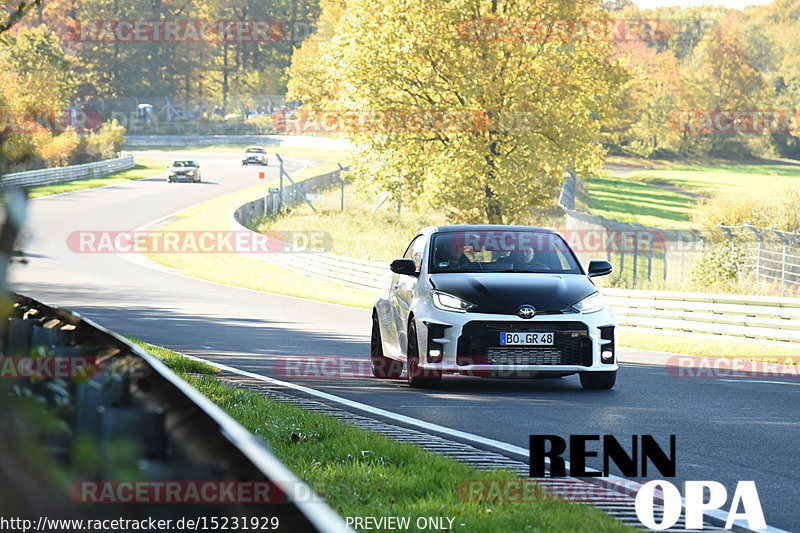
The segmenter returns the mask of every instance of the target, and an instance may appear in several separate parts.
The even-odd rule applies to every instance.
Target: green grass
[[[165,365],[175,372],[182,375],[191,374],[216,374],[220,372],[218,369],[201,361],[197,361],[186,357],[182,354],[159,346],[153,345],[132,336],[126,336],[126,338],[146,351],[155,356],[165,363]]]
[[[412,525],[417,518],[433,516],[455,517],[455,528],[476,532],[513,531],[633,531],[593,507],[554,500],[548,496],[525,502],[470,501],[464,485],[466,481],[526,480],[507,470],[480,471],[451,459],[424,451],[415,445],[397,442],[375,433],[363,430],[330,417],[267,398],[253,391],[229,387],[218,380],[213,367],[187,358],[179,353],[127,337],[161,359],[180,376],[219,406],[251,432],[261,437],[284,464],[322,496],[331,507],[342,516],[410,516]],[[531,494],[542,496],[541,492],[532,489]]]
[[[714,357],[750,361],[760,361],[772,363],[795,364],[800,363],[800,344],[795,348],[790,348],[774,345],[766,345],[744,342],[736,342],[690,337],[664,335],[642,332],[627,329],[619,331],[617,342],[622,346],[680,354]]]
[[[633,531],[595,508],[560,501],[492,502],[468,501],[458,486],[468,480],[515,480],[519,477],[510,471],[500,470],[483,472],[444,457],[424,451],[415,445],[396,442],[375,433],[364,431],[324,415],[313,413],[266,398],[254,392],[226,387],[213,376],[190,378],[190,383],[216,403],[245,427],[268,442],[279,459],[323,497],[332,508],[342,516],[409,516],[413,525],[418,517],[455,517],[454,529],[479,532],[514,531]]]
[[[650,161],[631,159],[621,160],[617,158],[612,161],[618,164],[642,164],[646,167],[631,172],[625,176],[617,174],[591,177],[585,180],[585,187],[588,195],[587,204],[592,214],[631,223],[665,227],[691,228],[690,215],[697,203],[697,195],[708,197],[725,195],[752,196],[800,187],[800,165],[768,161],[758,161],[743,163],[721,161],[690,163],[671,163],[663,162],[653,165]],[[665,189],[663,185],[676,187],[695,195],[694,197],[672,190]]]
[[[388,199],[376,213],[370,213],[383,196],[379,194],[370,194],[359,191],[352,185],[345,185],[345,210],[341,212],[341,188],[334,187],[324,192],[325,199],[314,203],[316,214],[305,204],[298,205],[288,216],[270,217],[257,223],[255,227],[260,231],[324,231],[330,234],[333,248],[329,251],[337,254],[388,263],[402,255],[411,240],[422,227],[447,223],[443,212],[434,212],[421,214],[404,211],[398,216],[396,202]]]
[[[136,164],[133,168],[113,173],[101,178],[78,180],[62,183],[33,187],[28,190],[29,197],[34,198],[62,193],[99,187],[120,183],[125,181],[145,178],[164,173],[169,162],[165,160],[140,157],[135,157]]]
[[[665,227],[687,228],[691,226],[689,220],[691,211],[697,203],[695,199],[680,193],[660,188],[640,179],[635,174],[625,178],[610,176],[595,176],[584,181],[588,197],[587,205],[592,214],[624,222]]]
[[[369,308],[375,303],[375,293],[338,284],[311,279],[268,264],[260,260],[236,253],[176,253],[147,253],[148,258],[163,265],[176,272],[198,278],[225,284],[266,292],[364,308]],[[230,231],[230,214],[239,206],[263,195],[263,185],[256,186],[223,196],[182,212],[174,218],[154,228],[159,231]],[[337,152],[336,156],[324,155],[331,161],[319,163],[293,175],[294,181],[300,181],[337,168],[333,161],[341,157]],[[277,184],[270,182],[269,187]]]
[[[709,196],[730,195],[752,196],[762,193],[768,188],[772,191],[800,188],[800,164],[765,162],[757,162],[748,164],[727,162],[710,164],[674,164],[664,168],[645,169],[634,174],[637,179],[648,180],[656,179],[691,191]]]

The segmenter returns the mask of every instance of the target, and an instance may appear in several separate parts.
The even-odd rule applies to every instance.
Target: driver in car
[[[535,252],[532,246],[526,248],[509,253],[513,264],[517,267],[528,265],[533,262],[535,256]]]
[[[435,263],[437,268],[444,269],[461,270],[473,264],[464,253],[464,247],[455,245],[452,236],[442,236],[437,239],[435,254]]]

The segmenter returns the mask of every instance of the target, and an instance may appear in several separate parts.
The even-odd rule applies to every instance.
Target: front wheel
[[[441,382],[442,376],[441,372],[436,370],[422,369],[420,363],[416,328],[412,317],[409,327],[407,347],[407,377],[408,383],[411,387],[420,388],[428,388],[435,387]]]
[[[607,390],[613,388],[616,378],[617,371],[605,371],[601,372],[586,372],[580,373],[580,381],[583,388],[591,390]]]
[[[401,377],[403,366],[401,362],[384,356],[383,351],[379,325],[377,316],[373,315],[370,348],[370,354],[371,370],[374,377],[382,379],[397,379]]]

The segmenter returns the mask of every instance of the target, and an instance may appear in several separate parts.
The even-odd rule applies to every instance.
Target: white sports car
[[[617,370],[614,335],[615,317],[590,278],[611,273],[612,265],[605,260],[592,260],[585,270],[565,240],[553,230],[526,226],[475,225],[471,226],[444,226],[423,228],[411,242],[402,257],[390,263],[393,274],[390,289],[378,298],[372,313],[371,368],[374,376],[380,378],[400,378],[405,363],[409,385],[417,387],[432,386],[440,383],[443,373],[488,377],[558,377],[578,373],[584,389],[609,389],[614,386]]]

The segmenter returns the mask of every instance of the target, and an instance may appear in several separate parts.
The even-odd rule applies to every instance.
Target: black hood
[[[431,275],[431,281],[435,288],[463,299],[477,306],[472,312],[499,314],[516,314],[520,306],[527,304],[533,306],[537,312],[557,312],[565,309],[597,291],[596,287],[585,275],[571,274],[493,273],[439,273]]]

